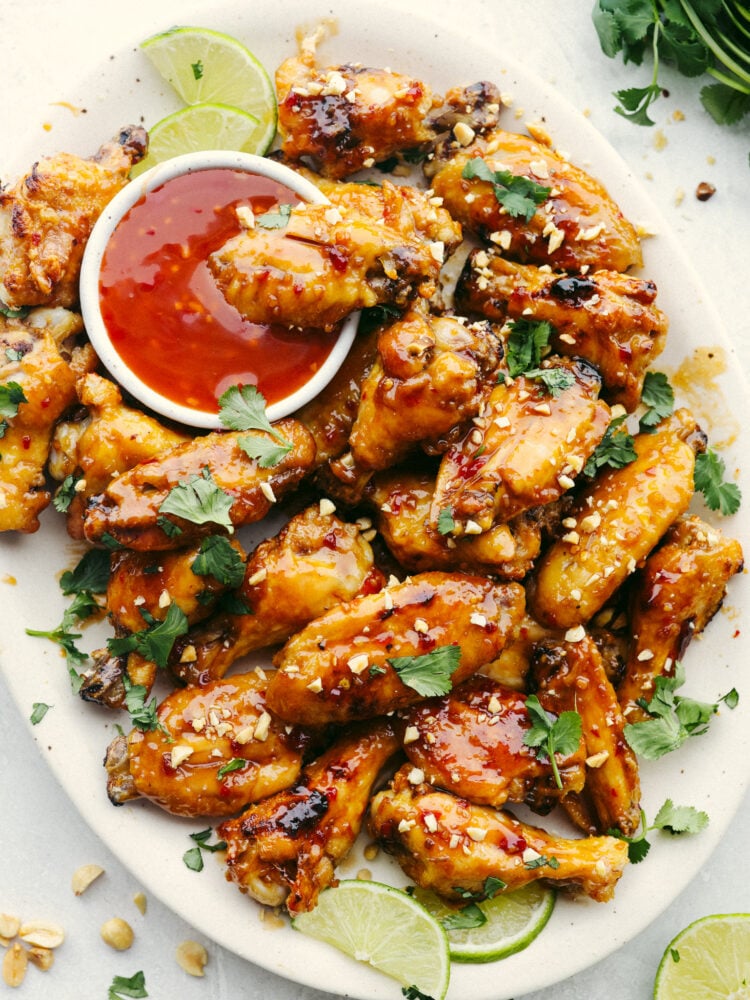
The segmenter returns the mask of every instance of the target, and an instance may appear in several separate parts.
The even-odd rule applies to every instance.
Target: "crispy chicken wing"
[[[600,386],[599,377],[591,366],[579,359],[547,358],[541,368],[564,374],[570,383],[555,396],[540,379],[521,375],[512,380],[501,380],[492,391],[473,427],[459,443],[447,451],[442,460],[436,484],[431,521],[436,528],[442,511],[450,510],[453,523],[451,534],[480,534],[530,508],[555,501],[568,489],[605,433],[610,419],[609,406],[597,398]]]
[[[558,789],[549,761],[536,755],[536,751],[524,744],[524,737],[532,725],[526,706],[526,696],[484,676],[476,675],[457,686],[446,696],[421,701],[402,715],[407,725],[403,748],[411,762],[424,773],[425,781],[478,804],[500,807],[507,802],[524,802],[537,812],[547,813],[560,796],[583,789],[585,774],[583,741],[577,751],[557,760],[563,789]]]
[[[633,639],[624,677],[618,689],[618,696],[629,723],[647,718],[636,702],[640,699],[651,700],[655,678],[663,674],[672,675],[676,661],[680,659],[690,641],[700,634],[721,606],[729,579],[744,568],[743,551],[739,541],[728,538],[696,515],[679,519],[669,528],[657,550],[650,554],[635,579],[632,597],[631,624]]]
[[[377,794],[371,805],[370,828],[386,850],[394,856],[408,876],[420,886],[431,889],[448,899],[485,898],[487,878],[500,879],[510,891],[539,879],[572,893],[582,893],[597,901],[609,901],[628,860],[627,843],[611,836],[567,839],[518,821],[511,815],[486,806],[475,805],[450,793],[437,790],[425,783],[411,784],[412,766],[407,764],[397,772],[391,787]]]
[[[200,627],[177,639],[173,649],[172,670],[186,683],[204,683],[209,679],[221,677],[235,660],[253,650],[281,643],[310,622],[341,602],[352,599],[359,593],[378,591],[386,580],[374,566],[372,549],[357,525],[343,522],[332,513],[323,513],[316,504],[292,518],[278,535],[261,543],[248,560],[244,580],[237,595],[249,611],[243,614],[219,614]]]
[[[601,183],[565,159],[544,143],[528,136],[497,129],[464,147],[455,142],[447,142],[425,166],[436,196],[441,197],[450,214],[468,230],[499,244],[507,256],[523,263],[549,264],[553,269],[578,272],[583,268],[623,271],[642,264],[640,243],[635,229],[624,217]],[[549,190],[549,194],[527,223],[524,214],[512,215],[499,201],[489,180],[462,177],[466,165],[476,158],[482,159],[492,171],[506,171],[515,176],[523,177]]]
[[[460,570],[468,572],[484,571],[505,580],[522,580],[530,570],[541,548],[541,532],[534,518],[522,514],[505,524],[495,525],[488,531],[478,535],[464,535],[454,538],[435,529],[430,521],[435,488],[435,471],[423,471],[409,466],[378,473],[367,488],[366,498],[376,509],[377,527],[390,552],[408,572],[421,572],[431,569]]]
[[[28,174],[9,189],[0,189],[0,300],[12,309],[34,305],[71,306],[78,301],[78,278],[82,256],[93,225],[106,205],[127,182],[130,168],[142,159],[147,149],[147,134],[142,126],[126,126],[89,160],[63,153],[36,162]]]
[[[285,903],[291,914],[311,909],[315,905],[320,891],[335,882],[335,867],[349,852],[360,831],[372,790],[380,772],[400,746],[396,725],[389,720],[374,720],[350,727],[317,761],[305,768],[298,784],[250,808],[239,817],[222,823],[217,832],[227,844],[227,878],[262,903],[273,906]]]
[[[403,307],[414,295],[431,296],[445,255],[442,243],[425,241],[417,231],[405,200],[402,211],[385,218],[325,204],[300,204],[291,209],[286,227],[269,229],[258,225],[237,235],[209,257],[209,267],[224,297],[248,320],[259,323],[277,322],[289,327],[310,327],[331,330],[354,310],[387,302]]]
[[[266,680],[261,673],[251,672],[214,682],[200,689],[190,687],[173,692],[160,704],[156,714],[161,728],[145,731],[134,728],[127,737],[119,736],[109,746],[105,760],[108,795],[115,805],[139,797],[146,797],[170,813],[186,816],[226,816],[291,786],[300,776],[303,754],[312,738],[298,727],[283,725],[266,710],[265,697]]]
[[[0,420],[0,531],[14,530],[29,533],[39,530],[39,513],[51,502],[51,494],[45,487],[45,471],[55,422],[75,400],[75,381],[87,368],[95,366],[96,360],[89,346],[76,347],[76,339],[83,329],[80,315],[61,308],[37,308],[22,319],[0,316],[0,384],[8,396]]]
[[[423,574],[374,594],[364,595],[337,606],[308,625],[286,643],[273,660],[278,669],[269,686],[268,699],[271,709],[284,718],[312,725],[374,717],[419,701],[420,693],[400,678],[393,659],[421,657],[452,646],[460,649],[459,660],[450,677],[455,685],[497,656],[524,610],[523,590],[517,583],[497,584],[483,577],[435,572]]]
[[[198,480],[208,484],[202,491],[215,497],[215,487],[219,492],[218,500],[229,505],[228,516],[233,526],[255,522],[266,515],[275,501],[298,484],[312,466],[315,458],[315,445],[311,433],[297,420],[287,419],[275,423],[275,431],[290,444],[290,451],[275,465],[263,469],[241,446],[248,432],[214,432],[176,447],[162,457],[141,463],[112,481],[101,494],[90,498],[84,520],[84,534],[89,543],[100,544],[104,535],[109,535],[122,545],[139,550],[166,550],[185,546],[194,540],[216,532],[217,520],[209,516],[202,524],[174,514],[167,517],[160,509],[175,488],[190,490]]]
[[[527,318],[550,322],[553,328],[550,346],[555,353],[583,357],[594,365],[602,376],[604,397],[612,404],[619,403],[631,413],[639,404],[645,373],[664,348],[668,324],[667,317],[655,306],[656,288],[653,282],[613,271],[590,271],[585,276],[544,271],[532,265],[522,265],[504,259],[496,253],[479,249],[472,252],[460,277],[456,292],[456,305],[469,314],[478,314],[497,322]]]
[[[76,480],[76,491],[67,511],[67,532],[76,539],[83,538],[83,519],[88,498],[102,492],[112,480],[136,465],[164,455],[176,446],[190,440],[188,435],[169,428],[147,414],[124,404],[120,390],[114,383],[94,373],[89,373],[78,380],[76,387],[78,398],[85,410],[62,421],[55,427],[50,454],[50,474],[61,483],[69,475]]]
[[[654,547],[672,522],[686,511],[693,494],[693,475],[696,451],[705,448],[705,437],[689,411],[681,409],[659,425],[653,434],[637,434],[634,439],[636,459],[623,467],[603,471],[577,496],[566,525],[570,529],[544,553],[532,573],[529,597],[531,613],[543,623],[557,628],[569,628],[590,620],[605,604]]]
[[[584,827],[591,833],[601,833],[617,827],[625,836],[632,836],[640,826],[640,782],[636,757],[624,737],[625,720],[596,645],[590,636],[585,636],[579,642],[541,642],[534,651],[532,673],[544,708],[559,715],[564,711],[577,711],[581,717],[583,738],[586,751],[584,800],[591,804],[595,823]],[[574,789],[564,800],[564,804],[572,800],[571,818],[577,819],[580,815],[575,799],[580,789]]]

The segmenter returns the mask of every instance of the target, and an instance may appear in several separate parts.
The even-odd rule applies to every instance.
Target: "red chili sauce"
[[[251,205],[257,216],[283,203],[298,204],[300,197],[278,182],[242,171],[214,167],[176,177],[148,193],[127,212],[112,235],[103,258],[100,277],[101,312],[115,350],[132,371],[155,391],[175,402],[209,412],[218,412],[218,397],[232,385],[256,384],[270,405],[302,387],[327,358],[338,335],[317,330],[291,330],[277,324],[264,325],[247,322],[219,291],[207,266],[207,257],[242,229],[235,210],[238,205]]]

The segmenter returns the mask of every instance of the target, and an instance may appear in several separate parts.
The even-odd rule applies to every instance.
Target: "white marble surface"
[[[181,919],[151,898],[144,917],[131,901],[140,886],[86,826],[51,776],[34,742],[44,739],[43,727],[31,732],[0,681],[0,911],[55,920],[66,926],[67,939],[50,974],[31,969],[18,997],[104,998],[113,975],[129,975],[142,968],[151,997],[218,1000],[230,997],[323,1000],[324,994],[288,983],[204,941],[211,957],[203,980],[188,978],[172,958],[178,942],[195,935]],[[611,90],[645,81],[646,69],[626,68],[603,57],[590,21],[590,3],[553,0],[461,0],[461,24],[473,23],[485,39],[503,39],[538,74],[558,87],[574,106],[589,110],[591,121],[612,143],[643,182],[683,244],[711,292],[744,370],[750,372],[750,314],[747,277],[750,248],[750,201],[747,197],[750,128],[719,129],[702,111],[692,85],[665,70],[663,80],[671,95],[654,107],[657,129],[638,129],[612,113]],[[0,0],[0,35],[3,51],[3,100],[0,104],[0,179],[10,180],[4,169],[19,135],[28,142],[26,109],[32,102],[64,100],[67,86],[116,45],[122,18],[132,18],[144,36],[176,21],[211,24],[210,3],[197,0],[130,0],[127,6],[92,5],[86,0],[38,0],[32,7],[17,0]],[[552,988],[531,995],[531,1000],[572,1000],[605,996],[612,1000],[628,1000],[649,995],[658,961],[670,938],[689,922],[707,913],[750,911],[750,863],[747,850],[750,803],[746,798],[717,851],[694,882],[648,930],[600,964]],[[137,933],[134,947],[124,955],[112,952],[97,938],[100,924],[113,914],[128,918]],[[72,871],[83,862],[98,862],[107,872],[86,895],[76,899],[69,888]],[[693,193],[701,180],[715,184],[716,194],[709,202],[698,202]],[[454,16],[448,0],[434,0],[428,5],[415,4],[446,18]],[[497,966],[498,996],[503,996],[502,966]]]

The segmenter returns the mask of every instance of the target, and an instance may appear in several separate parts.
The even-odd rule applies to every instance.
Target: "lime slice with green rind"
[[[742,1000],[750,1000],[750,913],[708,915],[693,922],[673,939],[665,951],[657,972],[654,989],[654,1000]]]

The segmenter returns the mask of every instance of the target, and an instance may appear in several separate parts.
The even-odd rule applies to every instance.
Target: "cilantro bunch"
[[[716,82],[703,87],[699,94],[704,107],[718,124],[734,124],[750,111],[750,7],[736,0],[595,0],[593,20],[603,52],[612,59],[620,53],[624,61],[641,65],[646,54],[651,53],[653,68],[651,82],[644,86],[627,88],[614,93],[620,103],[615,110],[633,123],[648,126],[654,124],[648,113],[650,106],[663,92],[658,80],[661,61],[672,64],[687,78],[709,74]]]

